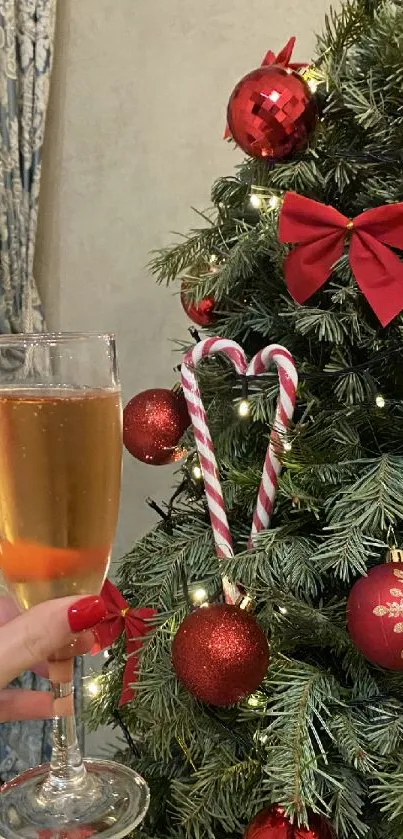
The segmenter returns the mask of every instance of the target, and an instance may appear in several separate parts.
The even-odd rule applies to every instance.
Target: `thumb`
[[[0,628],[0,687],[5,686],[22,672],[33,668],[38,662],[49,659],[65,647],[74,642],[78,634],[93,627],[105,617],[106,610],[102,600],[99,596],[61,598],[46,602],[32,608]]]

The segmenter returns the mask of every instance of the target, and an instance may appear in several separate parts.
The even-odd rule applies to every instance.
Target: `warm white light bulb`
[[[280,206],[281,200],[279,196],[274,194],[269,198],[268,203],[268,207],[272,210],[276,210]]]
[[[194,604],[200,604],[204,603],[207,599],[208,595],[207,590],[201,587],[191,593],[191,598]]]
[[[261,196],[255,193],[252,193],[250,197],[250,204],[256,209],[260,209],[262,205],[262,200]]]
[[[292,449],[292,445],[291,441],[287,440],[286,442],[285,440],[283,447],[285,452],[290,452]]]
[[[375,401],[378,408],[384,408],[386,403],[384,396],[382,394],[378,394],[376,397]]]
[[[195,479],[196,480],[201,480],[202,476],[202,471],[199,465],[194,465],[192,469],[193,476]]]
[[[99,694],[100,690],[100,686],[98,681],[99,680],[95,679],[88,683],[87,688],[88,694],[93,697],[95,697]]]
[[[248,700],[248,704],[249,706],[254,708],[258,707],[260,703],[259,700],[258,696],[254,695],[251,695]]]
[[[287,614],[288,611],[286,607],[282,606],[279,607],[279,612],[284,615]]]
[[[109,658],[109,652],[110,651],[106,650],[104,652],[104,658],[108,660]]]
[[[314,79],[310,79],[309,81],[308,79],[308,86],[310,89],[311,93],[315,94],[317,92],[318,86],[318,81]]]
[[[248,400],[243,400],[239,403],[238,408],[238,412],[240,417],[245,417],[249,415],[250,411],[250,404]]]
[[[215,264],[218,260],[218,258],[216,254],[211,254],[209,258],[209,259],[210,264]]]

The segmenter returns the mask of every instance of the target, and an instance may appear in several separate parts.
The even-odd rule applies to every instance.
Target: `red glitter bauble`
[[[225,604],[215,604],[198,609],[186,617],[180,626],[173,641],[172,650],[172,660],[177,677],[191,694],[203,702],[217,706],[230,706],[253,693],[262,681],[269,665],[269,649],[266,637],[253,616],[236,606]]]
[[[137,459],[150,465],[164,465],[175,462],[183,457],[186,452],[179,445],[179,441],[190,424],[190,420],[185,399],[182,392],[156,388],[144,391],[134,396],[126,406],[123,413],[123,439],[125,447]]]
[[[216,302],[213,296],[207,296],[197,303],[192,302],[186,292],[186,282],[182,285],[181,298],[181,302],[184,310],[189,318],[198,326],[205,327],[212,325],[215,320],[215,308]]]
[[[317,122],[317,107],[307,82],[295,71],[276,65],[259,67],[247,75],[237,84],[230,98],[228,106],[228,124],[232,137],[246,154],[253,157],[281,160],[293,152],[305,148]]]
[[[386,563],[373,568],[366,577],[360,578],[354,585],[349,596],[347,606],[347,622],[350,635],[355,645],[366,658],[375,665],[396,671],[403,671],[403,563]]]
[[[275,805],[264,809],[259,812],[248,826],[244,835],[244,839],[336,839],[336,835],[329,821],[323,815],[308,812],[309,824],[309,828],[303,827],[291,823],[290,819],[286,817],[284,808]]]

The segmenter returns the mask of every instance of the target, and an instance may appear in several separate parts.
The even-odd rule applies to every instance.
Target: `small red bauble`
[[[253,693],[263,680],[269,664],[269,649],[266,636],[252,615],[236,606],[225,604],[214,604],[209,606],[199,608],[184,619],[175,636],[172,647],[172,660],[177,677],[191,694],[203,702],[217,706],[230,706]]]
[[[192,302],[186,293],[184,285],[182,286],[181,299],[182,306],[188,317],[198,326],[205,327],[212,325],[215,320],[215,308],[216,302],[213,296],[207,296],[197,303]]]
[[[349,633],[355,645],[368,660],[378,666],[397,671],[403,670],[403,563],[385,563],[372,569],[367,576],[359,579],[354,585],[350,593],[347,604],[347,621]]]
[[[232,137],[245,153],[250,156],[275,160],[282,160],[293,152],[305,148],[317,122],[317,106],[307,83],[296,71],[276,65],[271,65],[258,68],[247,75],[237,84],[230,98],[228,106],[228,124]]]
[[[185,399],[181,391],[176,392],[172,390],[155,388],[144,391],[134,396],[126,406],[123,413],[123,439],[125,447],[138,460],[153,465],[164,465],[175,462],[183,457],[186,451],[179,446],[179,441],[190,424],[190,420]]]
[[[278,805],[274,805],[259,812],[249,825],[244,835],[244,839],[336,839],[336,835],[328,820],[323,816],[309,812],[309,828],[300,827],[296,824],[292,824],[290,820],[286,817],[284,809]]]

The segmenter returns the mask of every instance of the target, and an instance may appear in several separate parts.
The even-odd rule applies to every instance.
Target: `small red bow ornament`
[[[360,289],[382,325],[385,326],[403,310],[403,262],[390,248],[403,249],[403,203],[390,204],[367,210],[353,219],[347,218],[334,208],[294,193],[286,193],[279,219],[279,241],[296,245],[286,258],[284,268],[286,285],[293,298],[301,304],[311,297],[328,279],[335,265],[347,249],[352,272]]]
[[[274,65],[297,71],[308,66],[306,63],[295,63],[291,62],[291,59],[296,40],[294,35],[277,55],[270,50],[266,53],[260,66],[267,66]],[[231,132],[227,123],[224,135],[224,139],[228,139],[231,138]]]
[[[153,628],[151,620],[157,614],[153,608],[142,608],[137,610],[129,607],[128,603],[119,591],[110,581],[106,580],[101,595],[107,610],[106,616],[93,630],[96,638],[96,642],[92,651],[94,655],[101,650],[110,647],[124,632],[126,637],[126,653],[127,659],[124,673],[123,688],[120,700],[120,707],[130,701],[135,695],[135,691],[132,686],[137,680],[138,662],[138,653],[142,646],[144,638]]]

